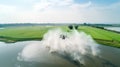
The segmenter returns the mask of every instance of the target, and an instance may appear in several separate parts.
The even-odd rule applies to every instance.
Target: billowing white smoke
[[[22,54],[21,52],[21,57],[28,60],[31,59],[29,60],[34,59],[34,61],[36,57],[39,58],[40,55],[41,57],[42,53],[46,52],[57,55],[71,59],[71,60],[79,62],[81,64],[85,64],[85,62],[86,62],[84,57],[87,56],[96,56],[99,52],[97,48],[98,45],[97,45],[91,37],[91,36],[88,35],[83,32],[79,32],[76,30],[74,30],[68,33],[69,32],[63,32],[62,30],[58,29],[54,30],[47,31],[49,32],[45,34],[43,40],[38,44],[40,45],[29,45],[23,49]],[[38,60],[40,59],[36,59]]]

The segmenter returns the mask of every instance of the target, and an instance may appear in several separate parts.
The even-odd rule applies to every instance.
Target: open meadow
[[[37,25],[39,26],[18,26],[4,27],[4,29],[0,29],[0,41],[9,42],[25,41],[32,40],[40,40],[44,37],[43,36],[48,30],[53,29],[60,28],[65,31],[69,32],[71,30],[67,27],[69,26],[41,26]],[[112,46],[114,47],[118,47],[119,49],[120,45],[120,34],[118,33],[113,32],[102,29],[92,27],[88,26],[79,26],[78,29],[78,31],[82,31],[88,34],[89,35],[91,35],[94,40],[98,43],[104,45]]]

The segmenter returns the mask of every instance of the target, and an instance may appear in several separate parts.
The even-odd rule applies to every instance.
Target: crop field
[[[42,39],[44,34],[49,30],[55,28],[61,28],[65,31],[69,31],[69,28],[66,26],[17,26],[19,27],[14,26],[12,27],[5,27],[4,29],[0,29],[0,41],[8,42],[12,43],[11,42],[23,41],[30,40],[40,40]],[[89,35],[91,35],[96,42],[100,44],[111,46],[120,48],[120,34],[114,32],[108,31],[101,29],[96,28],[87,26],[79,26],[78,31],[82,31],[88,34]]]

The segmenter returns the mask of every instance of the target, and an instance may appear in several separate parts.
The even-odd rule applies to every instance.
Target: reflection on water
[[[27,44],[34,43],[40,43],[37,41],[27,41],[25,42],[21,42],[8,44],[6,43],[0,42],[0,67],[77,67],[75,64],[70,61],[67,60],[67,59],[60,57],[56,55],[45,53],[41,51],[40,56],[39,54],[39,59],[37,59],[41,61],[40,62],[32,61],[19,61],[18,59],[18,55],[23,49]],[[99,45],[99,48],[101,52],[100,51],[100,55],[99,57],[95,56],[97,57],[88,56],[90,55],[85,56],[86,60],[84,61],[87,61],[86,65],[81,67],[120,67],[120,49],[115,48],[101,45]]]
[[[6,28],[0,28],[0,30],[4,29]]]
[[[58,56],[52,55],[53,54],[48,54],[43,52],[41,53],[39,58],[36,59],[41,60],[39,61],[41,62],[27,61],[29,62],[25,61],[20,61],[18,57],[18,56],[25,46],[27,46],[27,44],[33,43],[37,43],[39,42],[34,42],[30,41],[32,42],[20,42],[11,44],[7,44],[2,42],[0,42],[0,66],[3,67],[77,67],[73,64],[72,64],[68,61]],[[37,58],[33,58],[35,59]]]
[[[106,29],[118,31],[120,32],[120,27],[105,27]]]

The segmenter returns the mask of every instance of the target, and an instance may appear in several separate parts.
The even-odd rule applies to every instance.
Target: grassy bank
[[[0,41],[9,42],[25,41],[30,40],[41,40],[44,34],[50,29],[54,28],[55,27],[45,26],[47,27],[41,26],[22,26],[18,27],[5,27],[5,28],[0,30]]]
[[[12,43],[11,42],[23,41],[30,40],[40,40],[44,37],[43,36],[49,29],[56,28],[56,26],[22,26],[18,27],[5,27],[4,29],[0,29],[0,41],[8,42]],[[82,31],[92,36],[95,41],[100,44],[111,46],[120,48],[120,34],[114,32],[108,31],[101,29],[91,27],[85,26],[79,26],[78,30],[81,31]],[[62,27],[58,26],[61,28],[66,31],[69,31],[68,27],[64,26],[60,26]]]
[[[111,46],[120,48],[120,34],[118,33],[113,32],[101,29],[92,27],[84,26],[80,27],[79,26],[79,31],[83,31],[88,34],[92,36],[94,40],[97,40],[95,41],[101,44]]]

